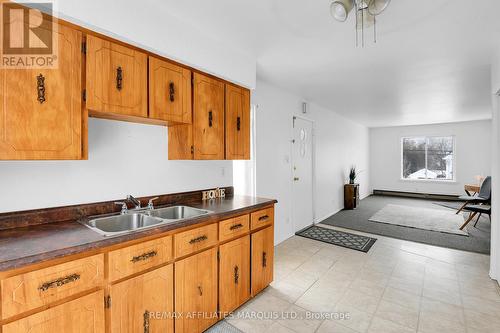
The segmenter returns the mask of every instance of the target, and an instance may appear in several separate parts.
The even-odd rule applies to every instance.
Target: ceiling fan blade
[[[368,12],[372,15],[378,15],[382,13],[387,7],[391,1],[392,0],[370,0],[368,6]]]

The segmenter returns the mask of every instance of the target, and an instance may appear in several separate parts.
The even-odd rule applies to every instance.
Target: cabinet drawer
[[[18,314],[46,305],[73,295],[103,285],[103,280],[104,262],[102,253],[94,256],[65,263],[42,269],[18,275],[5,279],[1,281],[2,318],[5,319]]]
[[[112,251],[109,254],[109,280],[114,281],[165,263],[172,259],[172,236],[167,236],[165,237],[149,241]]]
[[[244,215],[229,219],[219,222],[219,237],[220,241],[224,241],[229,239],[234,238],[245,233],[249,231],[249,215]]]
[[[217,223],[209,225],[182,232],[178,234],[174,235],[175,249],[175,258],[181,257],[216,244],[217,242]]]
[[[2,326],[2,333],[46,333],[50,332],[57,333],[73,333],[77,332],[94,333],[104,333],[104,301],[103,303],[104,294],[102,290],[94,293],[46,310]]]
[[[268,225],[273,224],[274,220],[274,207],[270,207],[266,209],[251,213],[251,228],[254,229],[264,226]]]

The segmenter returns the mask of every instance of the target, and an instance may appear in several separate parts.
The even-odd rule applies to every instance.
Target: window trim
[[[456,147],[456,135],[412,135],[410,136],[404,136],[400,138],[400,181],[409,182],[418,182],[437,183],[441,183],[445,184],[446,183],[450,184],[457,183],[457,175],[456,162],[457,158]],[[453,141],[453,178],[448,180],[424,179],[412,179],[404,178],[403,171],[403,167],[404,163],[403,158],[403,143],[405,139],[422,138],[428,139],[429,138],[442,138],[444,137],[451,137]],[[426,165],[427,163],[427,144],[426,146]]]

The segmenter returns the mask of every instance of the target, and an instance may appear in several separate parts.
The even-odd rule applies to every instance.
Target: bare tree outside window
[[[402,179],[426,180],[430,179],[435,180],[454,180],[454,137],[411,137],[402,139]]]

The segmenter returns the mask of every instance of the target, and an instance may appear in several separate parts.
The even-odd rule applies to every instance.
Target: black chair
[[[483,181],[481,185],[480,190],[478,194],[471,196],[466,195],[458,197],[460,198],[458,199],[465,202],[455,214],[459,214],[467,205],[472,204],[486,204],[490,203],[491,199],[491,176],[487,176]]]
[[[491,223],[491,205],[488,205],[484,204],[482,205],[468,205],[467,207],[463,208],[471,213],[470,214],[468,218],[464,224],[460,227],[460,230],[463,230],[472,219],[478,214],[479,214],[475,223],[474,226],[477,224],[482,214],[485,214],[489,216]]]

